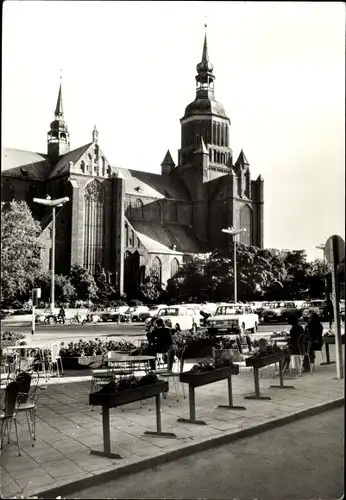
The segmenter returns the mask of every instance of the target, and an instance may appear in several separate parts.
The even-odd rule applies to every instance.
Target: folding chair
[[[4,405],[3,410],[1,410],[0,421],[1,419],[1,429],[0,433],[1,437],[0,448],[0,454],[2,451],[4,438],[7,430],[8,444],[10,443],[10,437],[12,420],[14,422],[17,441],[18,451],[18,455],[21,456],[20,444],[19,442],[17,424],[16,416],[17,412],[18,402],[19,387],[17,383],[13,381],[9,383],[5,390]]]
[[[36,414],[37,404],[40,393],[38,390],[39,380],[39,373],[36,373],[31,380],[31,384],[28,391],[25,393],[19,392],[19,404],[17,409],[17,413],[25,412],[32,446],[34,446],[34,442],[32,442],[36,440]]]

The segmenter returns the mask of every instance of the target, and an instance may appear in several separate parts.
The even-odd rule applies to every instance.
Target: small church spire
[[[203,47],[202,58],[202,62],[207,62],[209,61],[208,52],[207,35],[207,23],[204,24],[205,30],[205,34]]]
[[[62,78],[61,71],[63,70],[60,70],[60,82],[58,96],[55,112],[55,117],[59,119],[59,118],[63,118],[63,112],[62,93]]]
[[[98,139],[98,135],[99,135],[98,131],[96,127],[96,126],[95,124],[93,130],[92,135],[92,139],[93,143],[96,143],[97,145]]]
[[[161,164],[161,173],[162,175],[171,173],[171,171],[175,168],[175,164],[173,160],[170,152],[169,149],[168,149],[166,154]]]

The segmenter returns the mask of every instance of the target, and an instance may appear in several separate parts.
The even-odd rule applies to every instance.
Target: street
[[[145,340],[145,328],[143,323],[136,323],[128,324],[122,323],[120,324],[108,322],[110,323],[102,323],[78,325],[67,324],[63,325],[36,325],[36,331],[35,336],[31,339],[41,343],[49,343],[56,340],[65,342],[76,341],[82,338],[85,340],[91,340],[96,338],[100,338],[106,340],[106,338],[121,338],[125,340]],[[15,331],[20,333],[31,334],[31,325],[27,323],[13,325],[5,321],[1,321],[1,331]],[[289,330],[289,325],[285,324],[272,323],[270,324],[260,325],[258,329],[258,334],[285,330]],[[328,323],[323,323],[324,329],[327,329]]]
[[[332,499],[339,499],[344,491],[344,408],[340,408],[311,417],[244,439],[160,466],[156,468],[110,481],[104,484],[76,492],[67,498],[135,498],[154,499],[159,498],[178,499],[182,498],[245,499],[277,500]]]

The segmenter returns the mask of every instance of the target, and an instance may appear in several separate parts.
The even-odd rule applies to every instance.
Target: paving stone
[[[66,459],[54,461],[46,462],[42,466],[51,476],[55,478],[67,475],[75,474],[84,472],[83,469],[70,459]]]

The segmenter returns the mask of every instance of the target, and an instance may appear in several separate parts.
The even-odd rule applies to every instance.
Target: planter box
[[[137,401],[146,399],[168,391],[169,389],[169,384],[165,381],[161,381],[154,384],[149,385],[115,393],[109,395],[96,392],[89,394],[89,404],[95,406],[104,406],[108,408],[112,408]]]
[[[84,370],[89,368],[88,366],[79,364],[80,357],[61,357],[63,369],[66,370]]]
[[[16,340],[1,340],[1,348],[10,347],[15,346],[17,342]]]
[[[281,352],[266,356],[260,358],[256,357],[249,357],[245,360],[246,364],[246,366],[251,367],[255,367],[259,368],[267,366],[278,362],[283,359],[287,356],[287,352]]]
[[[185,372],[180,374],[180,383],[187,383],[193,385],[191,386],[197,387],[222,380],[226,378],[231,375],[239,375],[239,365],[232,365],[226,367],[218,368],[213,370],[201,372]]]

